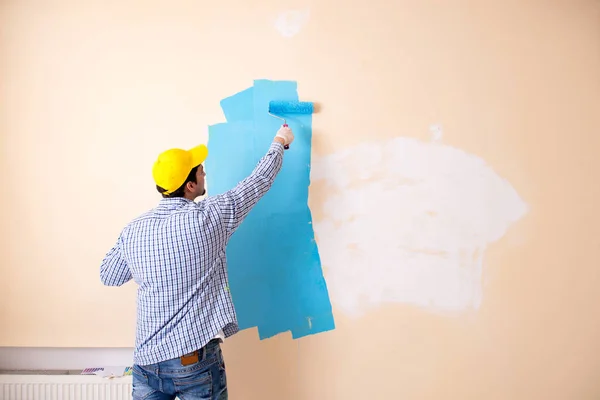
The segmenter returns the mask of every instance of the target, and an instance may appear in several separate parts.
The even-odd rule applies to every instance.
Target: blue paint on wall
[[[227,251],[230,287],[241,330],[257,326],[261,340],[289,330],[294,338],[331,330],[335,328],[327,287],[322,272],[319,254],[313,231],[311,213],[308,205],[312,128],[312,115],[290,115],[285,118],[295,134],[295,140],[285,153],[283,166],[271,189],[259,202],[231,238]],[[255,80],[253,86],[221,101],[221,106],[228,122],[209,126],[209,156],[205,164],[209,195],[216,195],[227,191],[251,173],[259,160],[267,151],[277,130],[283,122],[267,114],[270,100],[298,100],[297,83],[289,81]]]

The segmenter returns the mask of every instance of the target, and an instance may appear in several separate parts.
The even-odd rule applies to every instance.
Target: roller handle
[[[289,145],[287,143],[285,146],[284,144],[284,149],[289,149]],[[283,127],[288,127],[288,125],[289,124],[285,123],[284,122]]]

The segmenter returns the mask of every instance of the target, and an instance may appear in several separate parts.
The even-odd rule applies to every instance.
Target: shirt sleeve
[[[107,286],[120,286],[132,279],[132,275],[127,263],[122,254],[122,238],[120,236],[113,248],[107,253],[100,266],[100,278],[103,284]]]
[[[283,145],[277,142],[273,142],[265,156],[263,156],[251,174],[246,178],[237,184],[235,188],[215,197],[215,201],[223,217],[228,235],[232,234],[246,217],[250,211],[267,192],[271,187],[282,166],[284,148]]]

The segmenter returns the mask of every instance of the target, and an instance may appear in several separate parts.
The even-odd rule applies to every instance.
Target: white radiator
[[[127,400],[132,398],[132,377],[128,376],[109,379],[93,375],[68,375],[0,374],[0,400]]]

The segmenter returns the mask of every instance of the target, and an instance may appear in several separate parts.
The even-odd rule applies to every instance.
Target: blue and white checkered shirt
[[[163,198],[157,207],[133,220],[122,231],[115,245],[107,254],[100,267],[100,277],[103,284],[110,286],[120,286],[132,279],[139,285],[137,293],[137,319],[134,362],[142,366],[174,358],[201,348],[221,331],[227,338],[239,331],[236,315],[228,287],[226,256],[226,246],[230,237],[252,208],[270,188],[282,165],[283,145],[274,142],[249,177],[240,182],[234,189],[220,195],[207,198],[197,203],[183,198]]]

